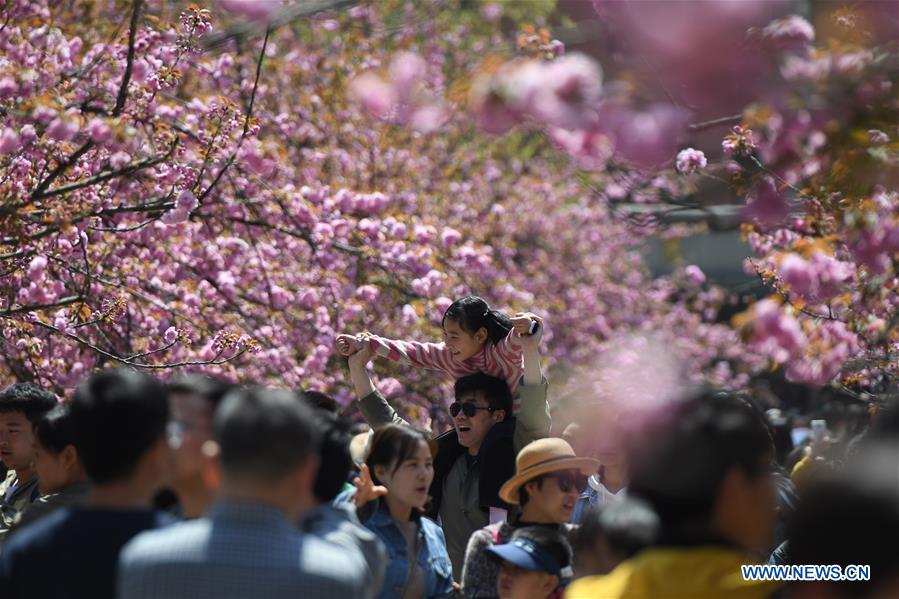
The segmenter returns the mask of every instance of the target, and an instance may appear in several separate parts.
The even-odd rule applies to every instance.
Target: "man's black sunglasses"
[[[490,412],[496,411],[491,407],[481,407],[476,405],[472,402],[463,402],[465,403],[454,402],[449,406],[449,410],[452,417],[456,417],[461,412],[468,417],[473,417],[478,410],[486,410]]]

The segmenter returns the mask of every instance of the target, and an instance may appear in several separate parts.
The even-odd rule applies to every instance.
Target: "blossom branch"
[[[138,25],[139,15],[143,0],[134,0],[130,24],[128,48],[126,66],[121,85],[118,94],[115,107],[112,112],[113,116],[119,116],[124,108],[128,95],[128,89],[132,72],[135,50],[135,42]]]

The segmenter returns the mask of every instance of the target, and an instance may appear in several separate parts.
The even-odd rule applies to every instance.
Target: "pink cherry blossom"
[[[381,118],[386,117],[398,100],[394,87],[373,73],[364,73],[351,81],[350,90],[351,96],[359,102],[363,109],[372,115]]]
[[[744,219],[758,222],[764,225],[775,225],[783,222],[788,215],[790,209],[787,201],[777,189],[772,180],[765,178],[760,184],[741,213]]]
[[[783,46],[788,46],[794,44],[809,44],[813,42],[815,38],[815,30],[811,23],[803,17],[796,15],[790,15],[771,22],[761,31],[764,38],[777,44]]]
[[[697,266],[692,264],[685,267],[684,272],[689,283],[694,286],[700,286],[706,281],[706,277],[702,270]]]
[[[67,116],[61,116],[54,119],[47,128],[46,135],[51,138],[60,141],[68,141],[73,139],[78,130],[78,125]]]
[[[10,154],[16,152],[21,146],[21,139],[18,133],[16,133],[12,128],[4,128],[0,136],[0,154]]]
[[[426,65],[423,59],[415,53],[404,51],[394,55],[391,61],[389,69],[389,80],[396,94],[398,103],[410,103],[415,89],[420,85],[426,74]]]
[[[41,279],[48,264],[46,257],[38,255],[34,257],[29,264],[27,272],[29,278],[33,281]]]
[[[550,125],[569,129],[582,127],[595,121],[597,107],[602,89],[602,76],[600,67],[596,61],[582,54],[573,53],[554,60],[543,67],[542,84],[534,90],[528,99],[527,112]]]
[[[175,327],[170,327],[165,330],[163,335],[163,339],[166,344],[173,344],[178,338],[179,330]]]
[[[236,18],[244,18],[256,21],[264,21],[273,18],[280,8],[281,2],[278,0],[216,0],[223,9]]]
[[[111,139],[113,133],[111,128],[100,117],[94,117],[88,124],[88,129],[91,140],[98,145],[103,145]]]
[[[706,167],[707,161],[704,152],[691,148],[686,148],[678,153],[676,160],[676,169],[683,174],[689,174]]]
[[[755,349],[769,356],[776,362],[783,363],[800,355],[806,345],[807,340],[798,321],[793,316],[787,315],[776,302],[770,299],[765,299],[756,303],[753,308],[752,334],[750,342]]]
[[[448,248],[457,245],[460,241],[462,237],[460,232],[450,227],[445,227],[441,234],[441,242],[443,246]]]
[[[817,290],[818,283],[817,278],[817,274],[810,263],[796,254],[791,253],[784,256],[781,260],[778,269],[784,281],[789,287],[789,289],[802,297],[808,298],[814,296]]]

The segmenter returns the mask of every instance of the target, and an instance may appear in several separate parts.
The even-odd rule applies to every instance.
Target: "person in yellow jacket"
[[[659,516],[661,529],[659,541],[652,547],[623,562],[609,574],[578,579],[566,589],[565,599],[611,599],[663,597],[667,599],[759,599],[771,597],[782,585],[778,582],[744,580],[741,566],[757,563],[770,549],[776,516],[776,492],[771,467],[774,454],[773,442],[760,414],[744,400],[719,393],[705,392],[671,407],[666,417],[655,419],[644,432],[646,440],[635,453],[628,501],[644,500]]]

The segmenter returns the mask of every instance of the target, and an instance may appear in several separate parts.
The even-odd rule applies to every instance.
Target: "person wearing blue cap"
[[[485,548],[486,555],[500,561],[500,570],[497,579],[497,594],[500,599],[554,599],[562,596],[561,580],[571,577],[571,551],[566,541],[559,532],[540,526],[528,526],[516,530],[509,542]]]

